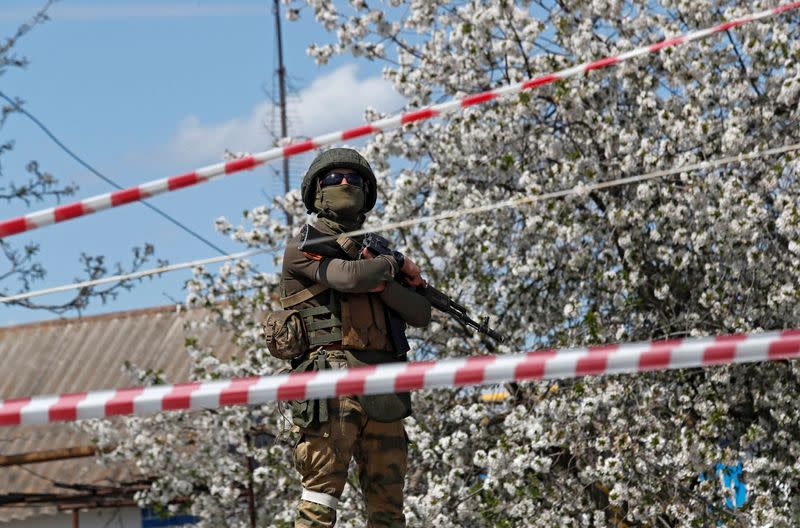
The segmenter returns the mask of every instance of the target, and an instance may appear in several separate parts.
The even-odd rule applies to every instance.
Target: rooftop
[[[174,305],[81,318],[65,319],[0,328],[0,399],[125,387],[136,384],[123,370],[125,360],[139,367],[162,371],[169,381],[186,381],[189,377],[189,359],[184,350],[187,323],[203,316],[201,311],[178,311]],[[39,514],[54,514],[60,509],[114,504],[103,499],[103,490],[121,481],[130,482],[139,478],[130,467],[121,466],[108,468],[96,464],[93,457],[83,457],[3,467],[0,473],[0,522],[26,518]],[[0,462],[9,456],[72,448],[90,448],[92,440],[76,429],[73,423],[0,427]],[[218,355],[229,357],[237,353],[230,336],[215,328],[192,332],[206,346],[213,346]],[[3,506],[3,499],[13,494],[23,494],[27,503]],[[46,505],[36,504],[43,499]]]

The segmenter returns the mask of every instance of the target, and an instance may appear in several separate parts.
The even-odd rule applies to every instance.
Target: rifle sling
[[[281,305],[284,309],[291,307],[306,301],[329,289],[329,287],[319,283],[318,283],[296,293],[280,299]]]

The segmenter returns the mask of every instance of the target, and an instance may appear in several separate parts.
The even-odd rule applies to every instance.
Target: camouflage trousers
[[[407,439],[402,421],[383,423],[369,419],[358,401],[352,397],[328,400],[329,414],[328,421],[320,425],[300,429],[301,435],[294,452],[295,467],[300,474],[304,492],[297,508],[295,528],[311,528],[334,527],[336,520],[336,505],[343,492],[351,458],[355,458],[358,470],[358,480],[366,505],[369,528],[405,528],[403,509],[403,490],[407,464]]]

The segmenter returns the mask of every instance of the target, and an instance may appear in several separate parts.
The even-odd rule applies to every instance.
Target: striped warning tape
[[[347,232],[341,235],[353,237],[371,232],[376,233],[453,219],[462,216],[496,211],[503,208],[521,206],[547,200],[651,180],[662,177],[702,170],[710,170],[724,165],[772,156],[800,150],[800,142],[791,145],[743,153],[728,157],[708,160],[696,163],[652,171],[647,173],[591,183],[583,183],[571,188],[515,198],[499,202],[485,203],[477,206],[452,209],[426,216],[382,224]],[[226,261],[246,258],[265,253],[274,253],[286,249],[286,244],[278,244],[273,246],[248,250],[231,254],[156,267],[129,273],[110,276],[6,296],[0,296],[0,305],[19,300],[122,281],[138,279],[164,273],[214,264]],[[311,242],[322,242],[326,240],[333,240],[333,237],[322,237]]]
[[[250,405],[279,400],[319,399],[350,395],[392,393],[426,389],[459,387],[527,380],[573,378],[582,376],[629,373],[800,358],[800,329],[750,335],[744,334],[705,338],[695,338],[578,348],[555,349],[500,356],[478,356],[431,361],[388,364],[348,369],[295,373],[283,375],[112,390],[16,399],[0,401],[0,426],[47,423],[124,415],[146,415],[163,411],[211,409],[231,405]]]
[[[0,238],[6,237],[144,199],[161,194],[177,190],[253,168],[272,160],[291,157],[324,146],[401,127],[406,124],[424,120],[454,112],[467,107],[483,103],[505,96],[518,93],[645,55],[700,39],[755,21],[768,18],[800,7],[800,2],[793,2],[726,22],[717,26],[688,33],[634,49],[617,56],[612,56],[581,64],[553,73],[435,105],[389,117],[353,128],[325,134],[300,142],[268,150],[229,162],[210,165],[188,173],[152,181],[133,187],[92,197],[72,203],[33,212],[17,217],[0,221]]]

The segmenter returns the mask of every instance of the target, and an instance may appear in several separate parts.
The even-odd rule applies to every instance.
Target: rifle
[[[301,228],[298,247],[301,251],[320,255],[324,257],[351,260],[358,258],[358,254],[349,254],[342,246],[339,242],[340,238],[343,240],[347,237],[338,237],[335,235],[329,235],[318,230],[310,225],[306,224]],[[354,247],[357,244],[351,243]]]
[[[467,308],[455,301],[443,292],[426,283],[426,284],[416,290],[428,299],[433,307],[451,316],[463,325],[470,327],[500,343],[504,341],[505,337],[488,326],[489,318],[484,316],[480,323],[472,319],[467,315]],[[389,255],[397,257],[399,253],[390,249],[390,242],[382,236],[373,233],[369,233],[364,236],[363,246],[374,255]],[[400,255],[400,259],[405,258]]]

